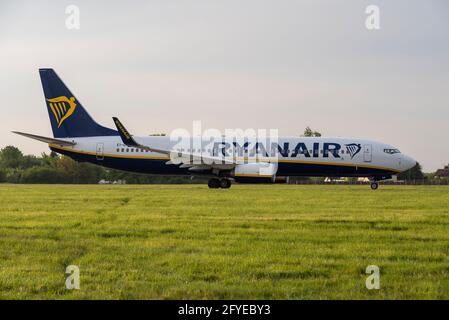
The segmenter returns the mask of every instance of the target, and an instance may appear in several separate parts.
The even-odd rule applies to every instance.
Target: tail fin
[[[54,138],[80,137],[103,136],[119,136],[117,131],[104,127],[95,122],[91,116],[87,112],[58,76],[53,69],[39,69],[42,84]]]

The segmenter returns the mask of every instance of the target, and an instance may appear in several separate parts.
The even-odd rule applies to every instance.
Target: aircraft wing
[[[72,146],[77,144],[74,142],[57,139],[46,137],[36,135],[32,134],[14,131],[12,131],[13,133],[24,136],[25,137],[33,139],[50,144],[53,144],[63,146]]]
[[[153,152],[169,155],[172,160],[168,161],[167,164],[180,164],[184,167],[202,167],[206,166],[210,167],[219,166],[225,166],[231,169],[238,164],[236,160],[217,157],[205,156],[200,154],[181,152],[175,150],[167,149],[156,148],[138,143],[122,124],[117,117],[113,117],[114,122],[124,144],[128,146],[133,147],[139,148]]]

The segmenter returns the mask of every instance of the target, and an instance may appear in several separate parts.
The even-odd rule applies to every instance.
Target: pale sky
[[[118,116],[133,134],[142,135],[158,132],[168,133],[177,128],[192,129],[192,120],[201,120],[204,128],[278,128],[280,135],[300,135],[307,125],[329,137],[367,138],[391,144],[418,160],[428,173],[449,162],[449,2],[445,0],[371,0],[288,1],[284,0],[234,0],[91,1],[0,1],[0,106],[2,122],[0,129],[0,148],[12,143],[29,155],[49,151],[46,145],[9,133],[15,130],[48,136],[52,135],[37,68],[52,67],[93,117],[103,125],[113,127],[112,116]],[[380,7],[380,30],[367,30],[365,8],[372,3]],[[67,30],[65,9],[71,3],[80,8],[80,30]]]

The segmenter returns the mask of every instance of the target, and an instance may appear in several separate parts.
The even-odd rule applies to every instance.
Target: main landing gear
[[[377,190],[379,186],[378,182],[376,181],[372,181],[370,186],[372,190]]]
[[[226,189],[230,188],[232,183],[230,179],[224,179],[226,178],[221,179],[215,178],[213,178],[208,181],[208,187],[213,189],[220,188]]]

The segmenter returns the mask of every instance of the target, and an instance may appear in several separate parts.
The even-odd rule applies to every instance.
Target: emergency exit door
[[[99,160],[103,160],[104,158],[104,144],[102,143],[97,143],[96,150],[96,159]]]
[[[366,162],[371,162],[372,160],[372,145],[368,144],[364,145],[364,152],[363,150],[364,160]]]

